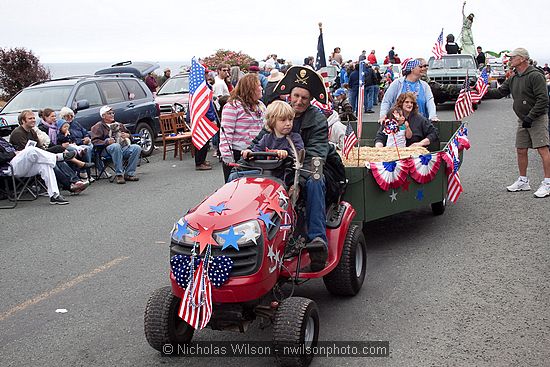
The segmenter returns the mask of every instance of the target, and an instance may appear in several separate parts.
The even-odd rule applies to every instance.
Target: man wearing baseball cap
[[[511,93],[514,100],[513,109],[518,119],[516,135],[516,143],[519,177],[516,182],[506,188],[509,192],[526,191],[532,190],[527,177],[528,155],[528,148],[537,149],[543,161],[544,179],[534,196],[540,198],[550,196],[550,152],[548,148],[550,144],[547,113],[549,100],[545,78],[542,71],[529,64],[529,52],[524,48],[517,48],[507,55],[509,59],[509,64],[516,72],[497,89],[489,89],[485,98],[503,98]]]
[[[141,151],[141,147],[136,144],[129,144],[122,141],[130,138],[130,133],[123,124],[115,121],[114,112],[110,106],[103,106],[100,110],[101,120],[91,127],[91,134],[93,146],[101,145],[105,146],[105,150],[111,157],[115,166],[116,178],[117,184],[124,184],[128,181],[138,181],[139,179],[135,174]],[[124,158],[128,160],[126,167],[122,166]],[[116,124],[119,126],[114,126]]]

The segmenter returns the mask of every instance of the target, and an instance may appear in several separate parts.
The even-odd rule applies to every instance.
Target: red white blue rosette
[[[457,133],[458,149],[461,150],[465,149],[467,150],[471,147],[469,140],[467,136],[468,134],[468,129],[464,127],[461,127]]]
[[[412,178],[418,183],[423,184],[430,182],[434,178],[438,171],[441,163],[441,158],[439,154],[427,154],[421,155],[419,157],[411,159],[411,163],[409,169],[409,173]]]
[[[410,160],[407,159],[388,162],[370,162],[370,167],[373,177],[381,188],[386,191],[391,188],[392,189],[398,188],[404,184],[407,178],[409,170]]]

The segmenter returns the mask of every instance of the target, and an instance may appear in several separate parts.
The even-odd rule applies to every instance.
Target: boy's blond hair
[[[276,122],[280,120],[286,120],[288,119],[293,120],[295,116],[295,113],[291,106],[287,103],[282,101],[273,101],[267,108],[265,118],[266,120],[265,127],[268,131],[272,132],[274,128]]]

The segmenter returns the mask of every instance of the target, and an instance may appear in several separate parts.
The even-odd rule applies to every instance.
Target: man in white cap
[[[105,149],[112,159],[115,166],[116,180],[117,184],[123,184],[127,181],[138,181],[139,179],[135,174],[141,151],[141,147],[136,144],[124,144],[122,140],[130,138],[130,133],[123,124],[115,121],[113,109],[109,106],[103,106],[100,110],[101,121],[92,126],[91,130],[92,142],[94,146],[103,145]],[[129,161],[124,170],[123,161],[125,158]]]
[[[514,192],[531,190],[527,175],[528,159],[528,148],[537,149],[543,161],[544,179],[534,196],[540,198],[550,196],[550,152],[548,148],[550,144],[547,113],[549,100],[545,78],[541,70],[529,64],[529,52],[523,48],[516,48],[509,55],[509,64],[515,71],[514,75],[506,80],[498,89],[489,89],[485,98],[502,98],[511,93],[514,100],[513,109],[518,119],[516,135],[516,143],[519,178],[511,185],[507,187],[508,191]]]

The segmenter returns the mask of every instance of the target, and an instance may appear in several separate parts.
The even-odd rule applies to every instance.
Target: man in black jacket
[[[327,98],[323,80],[319,74],[307,67],[295,66],[289,69],[284,77],[275,88],[275,93],[282,95],[290,93],[290,103],[296,114],[293,124],[293,131],[300,134],[304,142],[305,153],[304,168],[310,172],[301,171],[301,175],[305,182],[306,208],[307,236],[308,243],[307,247],[312,262],[311,271],[319,271],[324,268],[328,254],[328,248],[326,232],[326,209],[325,196],[327,195],[325,175],[321,175],[309,173],[315,170],[314,163],[318,157],[324,162],[341,162],[337,153],[328,142],[328,126],[327,119],[317,107],[312,106],[311,102],[314,98],[321,103],[326,104]],[[254,140],[252,146],[267,132],[264,128]],[[328,174],[329,168],[325,166],[324,171]]]
[[[517,181],[507,187],[508,191],[514,192],[531,190],[527,176],[528,158],[528,148],[537,149],[543,161],[544,179],[534,196],[540,198],[550,196],[550,152],[548,148],[550,142],[548,128],[548,119],[547,112],[549,100],[545,78],[542,71],[529,64],[529,52],[523,48],[517,48],[507,55],[510,59],[509,63],[511,67],[515,69],[515,74],[509,78],[497,89],[489,89],[485,98],[502,98],[511,93],[514,100],[513,109],[518,119],[516,138],[517,159],[520,176]]]

